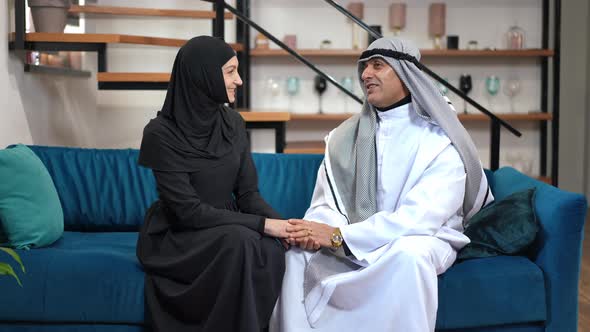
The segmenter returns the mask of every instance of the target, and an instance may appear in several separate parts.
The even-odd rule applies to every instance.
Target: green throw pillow
[[[458,260],[487,257],[502,255],[520,255],[533,243],[540,228],[539,224],[534,211],[534,198],[535,188],[514,193],[499,201],[495,202],[481,210],[471,218],[465,230],[465,234],[472,241],[458,253]]]
[[[63,213],[59,198],[53,182],[45,166],[32,150],[23,145],[18,145],[0,151],[0,246],[24,249],[47,246],[59,239],[63,233],[64,228]]]

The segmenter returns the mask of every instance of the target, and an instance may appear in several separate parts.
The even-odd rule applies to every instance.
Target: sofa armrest
[[[584,223],[588,207],[586,199],[583,195],[564,191],[529,177],[510,167],[504,167],[494,173],[493,190],[496,199],[501,199],[514,192],[534,187],[537,188],[535,198],[535,211],[541,226],[534,252],[531,257],[536,264],[543,270],[547,289],[547,312],[546,331],[576,331],[577,327],[578,301],[578,291]]]

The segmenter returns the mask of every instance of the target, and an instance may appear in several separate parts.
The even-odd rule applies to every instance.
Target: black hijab
[[[157,117],[151,120],[144,129],[139,158],[139,164],[160,171],[179,171],[190,172],[198,170],[206,159],[211,164],[231,151],[237,135],[236,113],[222,105],[229,102],[221,67],[235,55],[234,50],[223,40],[209,36],[200,36],[191,39],[179,50],[176,56],[164,104]]]

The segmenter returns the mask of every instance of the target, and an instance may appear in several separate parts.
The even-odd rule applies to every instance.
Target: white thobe
[[[301,331],[382,331],[419,332],[434,331],[438,301],[437,276],[447,270],[456,259],[456,252],[470,241],[463,232],[462,202],[464,198],[466,174],[461,158],[442,129],[426,121],[415,113],[410,103],[385,112],[380,112],[376,134],[377,154],[377,213],[362,222],[348,224],[346,217],[339,213],[328,183],[324,166],[319,170],[311,204],[303,219],[325,223],[340,229],[347,245],[354,256],[352,260],[362,267],[357,270],[332,276],[325,279],[304,298],[303,285],[305,267],[313,253],[295,247],[286,253],[286,269],[281,294],[271,318],[270,331],[296,332]],[[325,161],[331,179],[329,154]]]

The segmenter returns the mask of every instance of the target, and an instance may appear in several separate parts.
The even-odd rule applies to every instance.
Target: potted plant
[[[70,7],[70,0],[28,0],[28,4],[31,9],[35,31],[40,32],[50,32],[59,33],[63,32],[67,21],[67,14]]]
[[[7,263],[1,262],[0,263],[0,275],[9,275],[15,278],[15,279],[22,288],[22,284],[20,280],[11,265]],[[6,253],[10,256],[19,264],[21,269],[23,273],[25,273],[25,269],[23,264],[18,254],[13,250],[8,248],[0,247],[0,251],[2,251]]]

